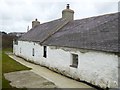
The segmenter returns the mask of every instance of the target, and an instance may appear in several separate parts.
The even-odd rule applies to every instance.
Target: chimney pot
[[[71,8],[70,7],[68,3],[67,5],[67,9]]]

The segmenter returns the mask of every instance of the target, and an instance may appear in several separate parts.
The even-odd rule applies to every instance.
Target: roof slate
[[[119,16],[118,18],[118,13],[113,13],[115,14],[109,14],[93,17],[77,20],[75,20],[71,21],[66,24],[66,20],[60,19],[45,23],[38,26],[32,29],[27,33],[20,38],[20,40],[34,41],[38,41],[39,42],[43,44],[41,45],[46,45],[59,46],[75,48],[89,49],[105,51],[110,52],[119,52],[118,47],[119,43],[118,45],[118,19],[120,20]],[[56,29],[62,25],[64,25],[64,27],[60,28],[56,33]],[[50,38],[47,38],[48,37]]]
[[[64,19],[59,19],[49,22],[41,24],[35,27],[30,30],[19,39],[20,40],[33,41],[37,41],[41,43],[42,42],[46,39],[48,38],[46,37],[48,37],[55,33],[57,29],[68,22],[69,21],[67,21]]]
[[[114,13],[116,14],[109,14],[101,16],[93,17],[80,20],[77,20],[70,22],[63,28],[58,32],[53,35],[47,40],[42,44],[45,45],[60,46],[69,47],[78,48],[89,49],[105,51],[110,52],[119,52],[118,47],[118,13]]]

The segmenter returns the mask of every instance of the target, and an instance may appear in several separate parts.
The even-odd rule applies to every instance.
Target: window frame
[[[32,48],[32,56],[35,56],[35,50],[36,49]]]
[[[78,54],[76,54],[72,53],[71,56],[71,63],[70,67],[78,68],[78,64],[79,58]],[[73,58],[76,58],[77,56],[77,64],[76,62],[75,64],[76,61],[74,61],[75,59]]]
[[[21,52],[21,46],[20,48],[20,54]]]

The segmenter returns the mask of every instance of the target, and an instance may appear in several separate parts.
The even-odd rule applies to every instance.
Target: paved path
[[[18,88],[57,88],[57,86],[53,83],[46,79],[37,74],[36,74],[33,72],[29,70],[22,70],[24,71],[19,71],[15,72],[5,73],[4,75],[7,80],[11,81],[10,84],[12,86]]]
[[[9,57],[13,58],[13,59],[22,64],[30,68],[32,68],[32,70],[31,71],[37,74],[50,81],[54,83],[57,87],[62,88],[91,88],[93,90],[93,87],[92,87],[88,85],[77,81],[66,77],[57,73],[54,72],[44,67],[42,67],[39,65],[33,64],[28,62],[21,58],[17,57],[14,55],[9,55]]]

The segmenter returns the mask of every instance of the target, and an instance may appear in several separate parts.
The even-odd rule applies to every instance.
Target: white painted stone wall
[[[43,46],[40,46],[39,44],[31,42],[19,41],[18,42],[18,46],[14,45],[14,50],[13,50],[15,54],[24,58],[28,60],[44,66],[46,66],[53,70],[54,70],[65,75],[73,78],[79,80],[86,81],[93,84],[103,88],[109,87],[110,88],[116,88],[118,85],[118,56],[110,53],[108,53],[97,51],[83,50],[79,49],[67,48],[60,47],[50,46],[47,47],[47,58],[44,58],[43,55]],[[79,59],[78,62],[78,68],[70,67],[70,66],[72,63],[72,54],[78,54]],[[35,50],[35,56],[32,56],[32,51],[33,47]],[[20,47],[21,49],[21,54],[20,51]]]
[[[18,41],[18,45],[14,45],[14,50],[12,51],[16,51],[14,53],[19,56],[24,58],[29,61],[36,62],[37,63],[42,62],[43,58],[44,60],[43,56],[43,52],[42,54],[43,49],[44,48],[37,43],[32,42]],[[35,53],[34,57],[32,54],[33,50],[32,52],[33,49],[34,48]],[[21,53],[20,51],[21,48]],[[40,62],[40,60],[41,60],[41,61]]]

